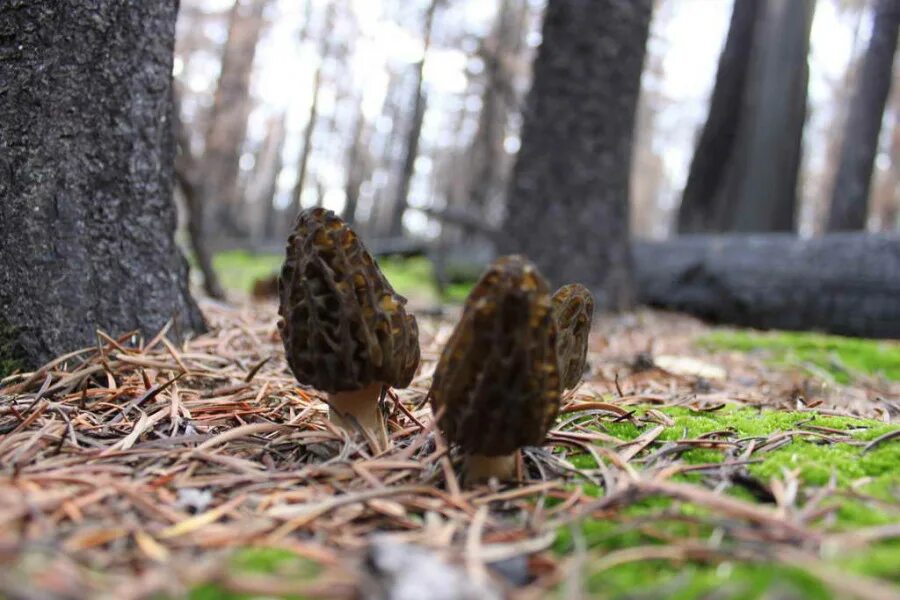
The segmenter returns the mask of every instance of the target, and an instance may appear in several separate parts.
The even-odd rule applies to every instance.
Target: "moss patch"
[[[276,574],[282,581],[287,582],[307,583],[318,575],[320,570],[316,564],[304,559],[289,551],[275,548],[246,548],[235,553],[231,558],[229,566],[229,576],[239,578],[242,574],[257,573]],[[195,587],[189,594],[190,600],[247,600],[259,596],[231,592],[214,583],[207,583]],[[289,596],[286,598],[301,598]]]
[[[24,364],[16,348],[16,339],[13,328],[0,316],[0,380],[18,370],[22,369]]]
[[[419,302],[434,303],[441,301],[458,303],[464,301],[475,282],[464,282],[454,283],[447,287],[443,297],[439,296],[435,283],[432,262],[424,257],[402,258],[387,257],[378,259],[379,265],[387,278],[398,293]],[[281,266],[284,258],[281,254],[256,254],[243,250],[233,250],[216,254],[213,260],[214,267],[219,275],[223,287],[227,290],[244,293],[250,292],[255,281],[277,273]]]
[[[792,472],[800,485],[799,504],[833,480],[836,489],[817,505],[823,515],[810,524],[819,530],[835,532],[900,522],[900,441],[889,441],[865,453],[865,443],[900,427],[863,419],[812,415],[741,407],[728,407],[719,411],[697,413],[685,408],[657,408],[675,421],[656,439],[662,443],[695,438],[713,432],[727,432],[731,440],[758,438],[760,444],[774,434],[816,426],[839,430],[848,439],[832,444],[815,437],[797,436],[785,445],[768,452],[753,454],[761,462],[748,466],[748,472],[764,484]],[[704,507],[660,497],[642,499],[605,519],[586,520],[574,531],[567,526],[559,530],[555,550],[565,555],[573,550],[575,531],[589,548],[586,587],[596,597],[643,597],[704,598],[716,591],[716,597],[735,598],[785,597],[830,598],[834,594],[808,572],[781,565],[734,561],[710,563],[694,560],[683,561],[648,559],[602,568],[604,557],[614,551],[641,546],[661,546],[679,538],[703,544],[715,535],[713,524],[718,517]],[[846,554],[837,549],[829,559],[836,568],[900,584],[900,540],[886,540]],[[657,425],[623,422],[601,422],[597,428],[626,441]],[[680,454],[680,461],[690,464],[717,463],[724,458],[718,450],[696,449]],[[597,463],[587,454],[568,457],[578,468],[594,468]],[[725,492],[745,500],[753,500],[750,492],[735,485]],[[689,473],[675,476],[672,480],[698,483],[703,475]],[[603,495],[595,485],[582,486],[587,495]],[[638,456],[647,456],[662,447],[659,442]]]
[[[893,381],[900,381],[900,343],[884,341],[860,339],[810,333],[792,332],[765,333],[741,331],[718,331],[700,338],[699,345],[712,350],[733,350],[764,353],[772,363],[788,365],[812,364],[828,372],[840,383],[849,383],[855,373],[882,376]]]

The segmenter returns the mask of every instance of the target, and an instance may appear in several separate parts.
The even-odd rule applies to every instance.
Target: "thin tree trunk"
[[[365,150],[365,140],[366,120],[360,103],[357,112],[357,118],[354,128],[353,139],[347,157],[345,192],[346,201],[342,213],[342,218],[349,224],[354,224],[361,186],[368,176],[369,166],[368,154]]]
[[[180,116],[180,108],[179,95],[175,94],[174,124],[176,135],[176,146],[175,173],[176,181],[182,192],[187,210],[187,220],[188,237],[192,252],[203,277],[203,286],[206,294],[215,299],[225,299],[225,294],[213,265],[211,254],[208,248],[204,225],[206,221],[205,209],[200,185],[196,180],[199,170],[191,153],[188,135]]]
[[[334,4],[330,3],[327,10],[319,50],[319,65],[316,70],[314,77],[310,110],[304,131],[303,146],[298,160],[297,177],[295,184],[292,190],[289,213],[291,221],[299,213],[302,207],[301,199],[306,182],[309,160],[312,153],[315,129],[317,124],[319,96],[323,78],[323,66],[330,53],[330,47],[329,43],[335,8]],[[307,14],[307,21],[302,34],[302,40],[309,36],[309,14]],[[306,4],[309,11],[310,4]]]
[[[434,15],[438,6],[442,0],[432,0],[425,15],[423,53],[422,58],[416,66],[416,80],[414,91],[413,113],[406,140],[404,156],[389,228],[389,236],[394,237],[402,236],[403,232],[402,219],[408,204],[408,197],[415,166],[427,102],[427,97],[423,87],[425,61],[430,47]]]
[[[875,5],[873,27],[868,49],[852,101],[846,125],[837,175],[833,191],[827,229],[832,231],[865,229],[869,194],[874,163],[884,111],[893,78],[893,64],[898,38],[898,26],[900,22],[900,0],[878,0]]]
[[[816,0],[766,0],[762,25],[757,31],[738,133],[714,205],[718,210],[715,229],[729,231],[794,231],[803,128],[806,115],[809,37]]]
[[[297,178],[291,194],[291,201],[289,214],[291,219],[298,214],[302,207],[301,199],[306,180],[309,160],[312,150],[313,139],[315,128],[318,118],[318,102],[322,76],[322,70],[321,65],[315,73],[312,91],[313,95],[307,122],[304,129],[303,146],[298,161]]]
[[[251,107],[249,84],[256,47],[262,28],[262,12],[268,0],[236,0],[231,12],[228,37],[223,52],[221,69],[205,138],[201,180],[202,200],[213,212],[211,216],[219,228],[239,237],[245,236],[246,232],[237,215],[240,202],[239,183],[239,165],[242,147],[246,134],[247,121]],[[208,227],[210,223],[203,223],[202,227]]]
[[[716,192],[720,185],[735,146],[755,33],[765,8],[765,0],[735,0],[726,42],[719,59],[716,79],[711,98],[708,116],[694,153],[678,216],[678,232],[683,233],[710,231],[714,229],[713,220],[716,210],[712,204],[717,197]]]
[[[256,220],[256,237],[258,241],[268,241],[273,239],[275,234],[276,214],[277,210],[274,203],[277,189],[277,181],[283,165],[282,154],[286,132],[285,124],[286,118],[285,112],[269,120],[266,137],[260,150],[253,177],[247,187],[248,202],[259,214]]]
[[[628,187],[633,127],[653,1],[647,0],[550,0],[545,13],[543,40],[534,65],[534,80],[525,111],[521,146],[508,195],[503,253],[521,252],[529,256],[556,285],[577,281],[589,286],[597,297],[598,305],[607,309],[625,308],[634,301],[630,271]]]
[[[0,62],[0,175],[0,339],[0,360],[31,369],[65,352],[96,344],[97,329],[116,336],[136,329],[149,338],[173,318],[176,324],[169,336],[204,331],[203,318],[188,290],[187,264],[174,241],[176,213],[172,199],[174,147],[171,74],[177,4],[167,0],[103,2],[60,0],[53,2],[0,2],[0,26],[4,39]]]

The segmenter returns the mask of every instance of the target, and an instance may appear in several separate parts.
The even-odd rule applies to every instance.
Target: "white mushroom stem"
[[[362,389],[335,393],[329,395],[329,419],[335,424],[349,432],[354,433],[361,427],[374,442],[376,446],[375,450],[379,452],[388,447],[387,431],[379,405],[383,384],[378,381]]]
[[[467,455],[465,461],[465,483],[469,485],[488,482],[492,477],[502,481],[512,481],[517,479],[517,472],[519,452],[517,451],[511,454],[495,456],[488,456],[476,454]]]

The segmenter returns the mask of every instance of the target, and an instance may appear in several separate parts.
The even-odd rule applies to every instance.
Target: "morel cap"
[[[498,258],[482,276],[467,299],[461,319],[441,355],[434,375],[431,397],[433,411],[441,416],[439,424],[451,442],[458,444],[466,453],[490,457],[515,453],[520,447],[542,443],[558,411],[560,399],[560,383],[556,344],[556,329],[547,283],[532,263],[519,255]]]
[[[301,212],[288,239],[286,258],[279,281],[280,315],[279,327],[284,343],[288,364],[299,381],[331,394],[360,389],[375,382],[401,387],[409,384],[418,366],[420,354],[416,319],[405,310],[406,299],[395,292],[354,231],[330,210],[313,208]]]

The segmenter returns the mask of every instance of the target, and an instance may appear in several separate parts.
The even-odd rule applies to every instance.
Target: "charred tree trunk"
[[[217,225],[233,236],[244,237],[247,233],[238,216],[238,208],[241,200],[239,192],[239,165],[242,147],[246,134],[247,121],[251,108],[249,85],[256,46],[262,29],[262,12],[268,0],[237,0],[232,10],[228,36],[223,53],[221,69],[206,133],[201,178],[202,200],[213,212],[212,216]]]
[[[17,361],[24,368],[35,367],[59,354],[95,344],[98,328],[116,336],[138,328],[146,337],[156,334],[171,318],[176,320],[175,334],[204,330],[203,318],[188,291],[187,264],[174,242],[175,208],[172,198],[174,149],[171,88],[176,3],[167,0],[108,2],[63,1],[0,3],[0,23],[4,50],[0,55],[0,158],[0,330],[0,359]]]
[[[900,0],[879,0],[875,5],[872,33],[863,66],[851,104],[844,135],[838,172],[833,191],[827,229],[831,231],[865,229],[869,194],[874,163],[884,111],[893,78],[893,64],[898,38],[898,27],[900,23]]]
[[[798,180],[801,157],[801,144],[806,111],[809,37],[816,0],[766,0],[761,25],[757,31],[738,132],[713,204],[718,210],[716,230],[749,232],[760,231],[794,231]]]
[[[525,252],[555,284],[576,281],[582,282],[593,290],[600,306],[610,309],[627,307],[632,301],[628,224],[628,186],[632,134],[652,4],[652,0],[550,0],[545,13],[542,44],[534,64],[534,83],[526,105],[521,146],[508,195],[503,252]]]
[[[424,118],[427,102],[427,98],[423,88],[425,63],[431,40],[434,15],[441,0],[432,0],[425,16],[423,53],[422,58],[416,66],[416,79],[414,89],[413,113],[406,139],[403,162],[399,179],[388,232],[390,237],[398,237],[403,235],[402,219],[408,204],[408,196],[418,151],[422,125]]]
[[[678,232],[690,233],[711,231],[715,229],[713,218],[717,211],[712,204],[718,196],[716,192],[720,185],[735,144],[755,33],[765,5],[763,0],[735,0],[727,39],[719,60],[716,79],[710,103],[709,112],[692,160],[678,215]]]
[[[683,236],[667,242],[636,243],[634,247],[636,281],[641,300],[647,304],[688,312],[713,321],[751,327],[802,330],[817,330],[864,337],[899,338],[900,332],[900,237],[846,233],[803,240],[789,234],[772,234],[705,236]]]

